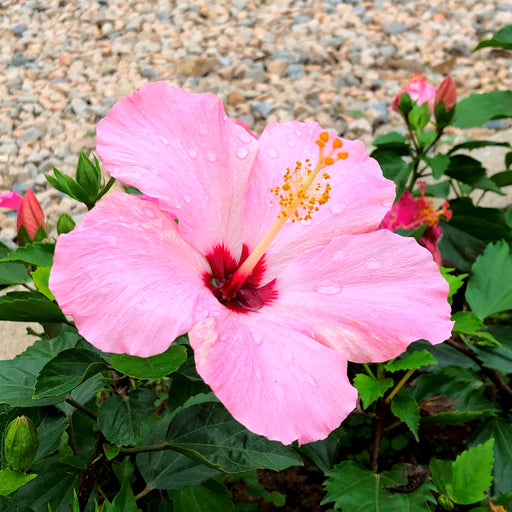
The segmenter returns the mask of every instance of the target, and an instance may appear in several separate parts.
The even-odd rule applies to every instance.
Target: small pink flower
[[[411,76],[407,85],[404,89],[400,91],[393,102],[392,109],[398,112],[397,106],[403,93],[407,92],[411,98],[413,102],[420,106],[426,102],[428,102],[431,115],[434,110],[434,101],[436,93],[436,88],[426,83],[426,78],[420,74],[416,74]]]
[[[325,438],[356,406],[357,393],[347,378],[347,360],[358,362],[384,361],[401,354],[412,341],[422,338],[438,344],[450,335],[452,325],[447,299],[448,287],[428,252],[414,241],[377,228],[394,199],[394,184],[384,178],[376,161],[369,158],[362,142],[337,139],[335,132],[323,132],[316,123],[269,123],[258,140],[226,116],[220,99],[210,94],[192,94],[156,81],[118,102],[98,127],[98,153],[111,175],[157,199],[157,204],[122,192],[106,195],[71,233],[59,236],[49,285],[65,313],[72,315],[81,334],[103,351],[149,356],[163,352],[177,336],[188,332],[198,372],[235,418],[252,431],[287,444],[295,440],[305,443]]]
[[[22,202],[22,198],[17,191],[12,191],[8,193],[3,195],[0,191],[0,207],[5,208],[16,210],[19,210],[20,206]]]
[[[408,191],[406,190],[385,216],[381,223],[380,228],[392,231],[401,228],[407,230],[414,230],[426,225],[428,226],[418,242],[430,251],[436,264],[442,266],[442,259],[438,247],[438,243],[442,233],[439,223],[439,218],[443,216],[449,219],[452,213],[448,208],[448,203],[444,203],[440,210],[435,209],[432,201],[425,198],[425,182],[418,182],[421,196],[416,198]]]
[[[45,218],[40,204],[30,187],[25,194],[19,208],[19,211],[17,219],[17,230],[19,230],[22,225],[26,230],[30,239],[33,241],[40,226],[46,231]]]

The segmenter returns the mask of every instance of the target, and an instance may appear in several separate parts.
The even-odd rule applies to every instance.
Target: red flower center
[[[277,292],[275,288],[275,279],[264,285],[260,285],[265,269],[265,255],[260,259],[250,274],[238,289],[227,290],[226,284],[235,272],[248,257],[249,251],[247,246],[243,245],[241,257],[238,262],[224,245],[218,245],[213,248],[212,252],[206,255],[211,268],[211,273],[207,272],[203,275],[204,282],[221,304],[235,311],[246,313],[250,311],[258,311],[266,304],[270,303],[277,298]]]

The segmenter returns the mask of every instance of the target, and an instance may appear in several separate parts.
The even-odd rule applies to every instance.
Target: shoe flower
[[[449,337],[452,325],[447,299],[448,287],[428,252],[415,241],[377,228],[393,202],[395,189],[359,141],[344,140],[312,123],[270,123],[258,139],[226,116],[220,99],[210,94],[191,94],[156,81],[118,102],[97,127],[97,151],[106,169],[121,181],[135,187],[158,203],[116,191],[102,199],[71,233],[59,236],[50,281],[51,288],[64,312],[72,316],[82,336],[103,351],[148,356],[163,352],[177,336],[188,332],[198,373],[237,420],[256,433],[287,444],[297,440],[302,444],[325,438],[355,407],[358,394],[347,378],[347,361],[361,362],[384,361],[401,354],[412,341],[422,338],[438,344]]]
[[[19,210],[22,202],[22,198],[17,191],[14,190],[3,195],[0,191],[0,207],[5,208],[16,210]]]
[[[398,112],[398,106],[402,94],[408,93],[412,101],[416,103],[419,106],[423,105],[427,101],[431,115],[434,111],[434,102],[436,95],[436,87],[427,84],[426,79],[424,76],[419,73],[411,76],[408,83],[404,89],[400,91],[394,100],[392,105],[392,109]]]
[[[406,190],[392,208],[385,216],[381,223],[380,228],[392,231],[397,229],[414,230],[427,226],[424,232],[418,240],[420,244],[430,251],[436,264],[442,266],[442,259],[438,247],[439,240],[442,234],[439,222],[441,216],[450,219],[452,214],[448,203],[444,203],[441,209],[436,210],[432,200],[425,198],[425,191],[426,183],[421,181],[417,183],[420,191],[420,197],[414,197],[410,192]]]

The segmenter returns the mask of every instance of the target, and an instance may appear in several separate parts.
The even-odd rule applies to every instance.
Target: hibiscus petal
[[[188,331],[195,323],[212,314],[220,306],[202,281],[202,274],[210,269],[206,260],[184,241],[177,229],[176,222],[154,203],[122,193],[113,193],[102,200],[71,233],[59,236],[50,278],[50,287],[63,311],[72,316],[81,334],[96,347],[108,352],[125,353],[145,357],[164,352],[176,337]]]
[[[384,178],[378,163],[367,155],[363,142],[341,139],[343,143],[341,150],[348,153],[346,160],[339,160],[325,170],[330,174],[331,199],[314,214],[308,222],[288,222],[275,239],[266,254],[267,265],[273,272],[267,276],[268,281],[276,276],[287,263],[305,251],[320,245],[327,245],[334,236],[362,233],[376,229],[387,211],[391,208],[395,195],[395,184]],[[260,150],[251,175],[244,210],[244,240],[251,249],[257,244],[276,219],[280,210],[275,196],[269,189],[283,185],[283,176],[287,168],[294,169],[297,161],[304,163],[308,157],[315,166],[319,155],[316,142],[322,130],[317,123],[302,123],[294,121],[282,124],[273,122],[266,127],[259,140]],[[331,140],[335,139],[337,134],[330,132]]]
[[[12,191],[3,195],[0,190],[0,207],[5,208],[13,209],[18,211],[22,202],[22,198],[17,191]]]
[[[337,350],[352,362],[380,362],[396,357],[406,349],[409,343],[418,339],[425,339],[436,345],[449,337],[453,323],[450,319],[450,307],[446,300],[449,285],[442,277],[430,253],[411,238],[402,237],[386,230],[379,231],[353,236],[344,236],[334,239],[328,246],[312,250],[293,261],[279,277],[277,282],[278,298],[272,306],[284,315],[293,316],[326,345]]]
[[[285,323],[282,318],[273,316],[267,307],[265,312],[242,315],[225,310],[223,315],[215,318],[209,318],[192,329],[189,334],[191,344],[194,349],[197,371],[235,418],[249,429],[270,439],[289,444],[295,440],[305,443],[323,439],[344,420],[356,405],[357,392],[349,383],[346,372],[346,359],[340,354],[322,345],[294,329],[294,325]]]
[[[97,127],[97,151],[105,167],[114,177],[139,189],[146,194],[159,200],[160,207],[174,214],[180,220],[179,229],[185,239],[205,255],[216,245],[222,243],[238,256],[242,246],[240,222],[243,196],[252,164],[257,151],[257,140],[225,115],[221,100],[211,94],[190,94],[178,88],[166,86],[163,82],[154,82],[146,85],[129,97],[122,98]]]

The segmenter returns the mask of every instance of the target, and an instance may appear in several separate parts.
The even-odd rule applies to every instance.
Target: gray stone
[[[384,32],[388,35],[393,35],[401,33],[405,31],[409,30],[410,27],[406,24],[400,23],[393,23],[383,27]]]
[[[483,125],[484,128],[495,129],[502,129],[507,127],[508,125],[508,120],[506,119],[494,119],[496,120],[491,120],[487,122]]]
[[[171,21],[172,17],[170,13],[166,12],[160,12],[156,13],[156,18],[160,21],[164,22],[168,22]]]
[[[259,114],[260,118],[267,119],[272,112],[274,111],[275,107],[269,103],[265,101],[261,101],[263,102],[251,102],[251,108],[255,113]]]
[[[24,132],[19,138],[24,142],[29,143],[39,139],[43,137],[46,133],[46,127],[43,125],[33,125]]]
[[[312,17],[304,15],[300,15],[296,17],[295,17],[292,22],[292,25],[297,25],[311,22],[313,19]]]
[[[73,112],[78,116],[85,116],[89,115],[89,106],[87,102],[81,98],[80,97],[76,97],[71,100],[71,101],[70,105]]]
[[[17,37],[21,37],[26,30],[28,29],[27,25],[23,24],[19,24],[15,26],[12,29],[13,34]]]
[[[141,75],[149,80],[153,80],[157,78],[158,77],[158,73],[152,68],[151,67],[147,67],[142,70]]]
[[[306,72],[303,66],[299,64],[289,64],[286,70],[286,75],[294,80],[299,80],[305,76]]]

